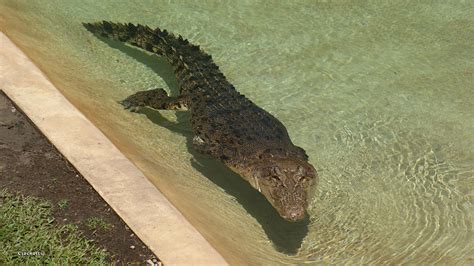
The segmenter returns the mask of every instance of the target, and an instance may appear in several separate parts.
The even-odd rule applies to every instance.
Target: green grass
[[[62,210],[66,209],[68,207],[69,201],[67,199],[63,199],[61,200],[57,203],[59,208]]]
[[[107,262],[108,253],[96,247],[83,237],[74,225],[67,225],[59,226],[54,223],[54,219],[51,215],[51,210],[52,206],[49,202],[30,197],[26,197],[18,195],[13,195],[4,190],[0,190],[0,247],[0,265],[10,264],[103,264]],[[25,252],[31,252],[28,256]]]
[[[85,225],[91,229],[94,230],[100,229],[104,230],[108,230],[112,228],[112,225],[105,222],[103,219],[95,217],[91,217],[85,220]]]

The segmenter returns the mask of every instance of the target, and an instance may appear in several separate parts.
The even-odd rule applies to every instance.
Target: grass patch
[[[59,208],[62,210],[66,209],[68,207],[69,201],[67,199],[63,199],[61,200],[57,203]]]
[[[112,225],[107,223],[101,218],[93,217],[91,217],[85,220],[85,224],[89,229],[94,230],[100,229],[104,230],[108,230],[112,228]]]
[[[40,200],[32,197],[26,197],[19,195],[13,195],[4,190],[0,190],[0,247],[0,264],[62,264],[103,264],[107,262],[108,253],[96,247],[89,241],[83,237],[74,225],[67,225],[59,226],[54,223],[54,219],[51,215],[51,204],[47,201]]]

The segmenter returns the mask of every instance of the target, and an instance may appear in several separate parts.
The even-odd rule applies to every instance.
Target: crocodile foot
[[[142,106],[137,106],[133,105],[131,101],[127,99],[123,100],[118,102],[123,106],[125,110],[127,110],[131,112],[136,112],[140,111],[140,110]]]
[[[161,88],[150,90],[145,91],[141,91],[134,94],[119,102],[124,108],[124,109],[128,110],[132,112],[138,112],[143,107],[152,105],[152,103],[166,98],[168,97],[166,91]]]

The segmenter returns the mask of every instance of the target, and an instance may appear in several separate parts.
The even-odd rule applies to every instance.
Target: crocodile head
[[[299,159],[277,158],[273,158],[248,166],[243,174],[254,188],[261,192],[284,219],[292,222],[304,219],[307,207],[317,183],[318,179],[316,172],[313,166],[307,162]]]

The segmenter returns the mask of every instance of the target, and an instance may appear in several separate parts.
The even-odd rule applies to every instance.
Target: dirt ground
[[[80,174],[55,148],[39,131],[23,113],[0,91],[0,189],[6,188],[9,192],[36,197],[48,200],[55,206],[67,204],[65,208],[54,208],[53,213],[56,224],[75,224],[86,238],[93,241],[96,245],[107,250],[112,256],[112,263],[121,263],[145,264],[152,261],[158,263],[160,262],[155,256],[127,226]],[[112,225],[110,229],[94,228],[87,226],[87,220],[100,218],[107,224]]]

